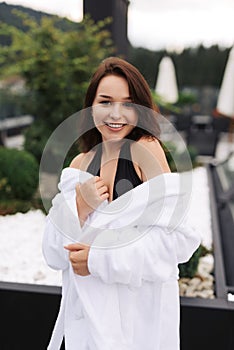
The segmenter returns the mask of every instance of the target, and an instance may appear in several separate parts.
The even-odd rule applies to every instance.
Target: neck
[[[124,142],[123,138],[118,140],[107,141],[103,141],[102,146],[102,152],[104,157],[108,159],[118,156],[120,149]]]

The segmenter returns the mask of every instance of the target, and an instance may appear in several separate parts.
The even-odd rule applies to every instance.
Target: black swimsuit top
[[[114,200],[125,193],[143,183],[143,182],[139,177],[136,171],[132,162],[130,146],[130,143],[127,139],[123,145],[122,145],[119,156],[116,173],[114,181],[113,194],[113,200]],[[95,176],[100,176],[100,171],[102,152],[102,144],[98,144],[96,152],[92,160],[87,169],[87,171]]]

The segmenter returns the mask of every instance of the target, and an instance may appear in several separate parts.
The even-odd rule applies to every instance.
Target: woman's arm
[[[65,247],[70,251],[70,259],[75,273],[82,276],[90,274],[108,284],[115,283],[122,283],[137,287],[141,285],[143,280],[150,282],[163,282],[167,280],[172,276],[177,274],[177,265],[189,260],[193,253],[198,247],[200,243],[200,238],[196,231],[184,224],[176,228],[173,232],[168,232],[164,227],[151,227],[141,238],[122,247],[108,248],[92,247],[77,243],[71,244]],[[131,228],[139,237],[138,227]],[[114,234],[110,230],[109,235]]]
[[[92,276],[101,278],[106,283],[123,283],[137,287],[141,285],[143,280],[151,282],[157,281],[162,282],[166,281],[172,276],[177,273],[177,265],[188,260],[200,244],[200,238],[198,234],[189,227],[182,225],[169,234],[166,229],[158,227],[153,227],[141,238],[134,242],[122,247],[109,249],[100,249],[93,247],[90,248],[88,258],[88,269]],[[132,228],[134,231],[138,228]]]
[[[46,222],[42,244],[42,251],[45,259],[48,265],[49,266],[53,269],[58,270],[63,270],[69,267],[69,258],[68,253],[64,248],[64,236],[57,230],[55,226],[49,218],[47,215]]]

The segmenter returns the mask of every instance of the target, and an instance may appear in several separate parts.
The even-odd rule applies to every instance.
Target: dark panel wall
[[[0,317],[1,327],[0,350],[46,350],[58,312],[61,298],[61,289],[57,287],[42,286],[25,284],[0,282]],[[181,303],[181,350],[234,350],[234,335],[233,331],[234,319],[234,305],[229,305],[225,302],[221,300],[209,300],[194,298],[182,298]],[[60,350],[64,350],[63,344]]]
[[[116,49],[116,54],[124,58],[128,58],[128,48],[129,44],[127,36],[127,24],[128,8],[129,0],[103,0],[99,2],[91,0],[84,0],[84,4],[83,8],[84,14],[90,14],[94,21],[99,21],[105,18],[110,17],[112,18],[112,22],[107,28],[111,33],[113,42]]]
[[[56,319],[60,303],[61,296],[59,288],[33,285],[23,285],[15,283],[4,283],[0,282],[0,321],[1,325],[0,350],[46,350]]]

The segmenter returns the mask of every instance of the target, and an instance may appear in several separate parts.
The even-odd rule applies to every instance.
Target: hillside
[[[15,5],[9,5],[4,2],[0,2],[0,21],[6,23],[13,25],[19,28],[22,27],[22,24],[18,17],[12,13],[12,10],[16,10],[21,11],[28,14],[29,16],[34,18],[38,21],[40,20],[42,16],[52,16],[45,13],[21,6]]]
[[[1,2],[0,5],[0,25],[2,21],[2,23],[6,23],[10,25],[12,25],[20,29],[26,30],[27,29],[23,26],[22,21],[15,13],[14,15],[14,10],[20,11],[27,14],[28,15],[33,18],[38,22],[40,21],[42,17],[53,17],[58,19],[58,27],[66,31],[75,26],[76,26],[76,29],[79,24],[78,24],[69,20],[65,18],[61,18],[57,16],[48,14],[44,12],[34,10],[26,7],[15,5],[11,5],[4,3],[6,2]],[[0,45],[6,45],[8,42],[6,38],[2,36],[0,36]]]

